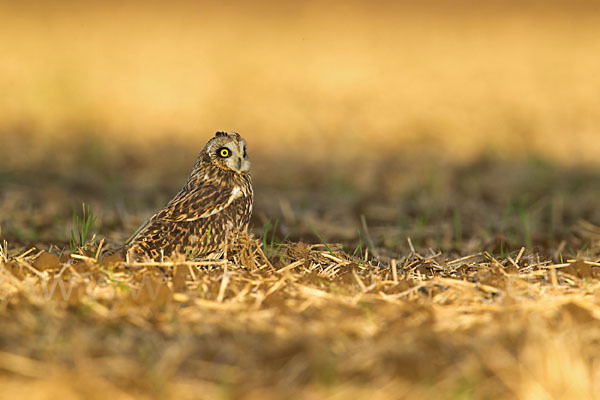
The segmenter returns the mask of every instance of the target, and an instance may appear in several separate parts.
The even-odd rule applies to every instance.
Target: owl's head
[[[216,133],[214,137],[205,145],[203,152],[210,162],[220,168],[226,170],[230,170],[239,173],[247,173],[250,168],[250,162],[247,153],[247,146],[246,142],[239,134],[234,132],[230,134],[221,131]]]

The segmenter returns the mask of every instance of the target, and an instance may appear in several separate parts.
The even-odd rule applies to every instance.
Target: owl
[[[191,259],[220,257],[229,241],[238,233],[247,231],[253,203],[253,189],[249,172],[250,162],[248,158],[246,141],[237,133],[218,132],[204,147],[197,158],[191,173],[185,185],[169,203],[144,223],[126,242],[123,247],[126,253],[138,258],[146,257],[158,261],[177,252],[188,255]]]

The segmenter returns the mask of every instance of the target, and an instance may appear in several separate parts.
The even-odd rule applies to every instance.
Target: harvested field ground
[[[288,3],[279,7],[230,3],[105,3],[0,3],[0,90],[0,398],[318,399],[461,398],[591,399],[600,397],[600,114],[600,13],[594,2],[491,2],[484,7],[473,2],[430,1],[418,7],[402,3]],[[180,258],[158,264],[96,259],[99,248],[119,244],[181,187],[201,146],[219,129],[238,130],[248,141],[256,197],[250,238],[239,244],[243,251],[230,261],[203,263]],[[80,229],[81,203],[88,205],[96,218],[84,246],[71,253],[71,231]]]

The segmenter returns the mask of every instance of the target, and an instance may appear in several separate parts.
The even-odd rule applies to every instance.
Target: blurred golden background
[[[1,154],[17,163],[24,137],[32,141],[28,154],[50,142],[70,144],[77,137],[93,135],[117,146],[148,144],[163,139],[185,143],[198,150],[215,130],[235,130],[247,137],[254,153],[299,154],[346,158],[383,151],[401,155],[424,147],[460,160],[491,154],[505,157],[537,155],[561,163],[595,163],[600,152],[600,11],[595,1],[429,1],[320,2],[316,1],[262,2],[212,1],[5,2],[0,3],[0,129],[5,149]]]

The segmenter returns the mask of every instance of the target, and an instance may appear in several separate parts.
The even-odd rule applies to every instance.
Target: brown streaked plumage
[[[161,210],[156,213],[140,227],[122,247],[127,253],[137,258],[148,258],[158,260],[178,252],[186,254],[192,258],[215,258],[220,256],[228,242],[239,232],[246,232],[252,210],[253,192],[249,170],[250,164],[246,150],[246,141],[237,133],[218,132],[204,147],[196,161],[188,181],[176,196]]]

